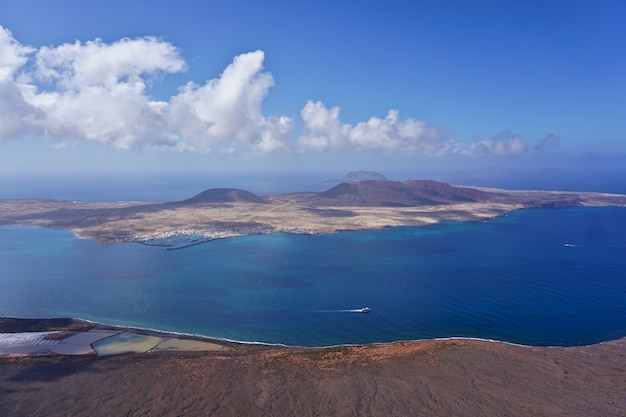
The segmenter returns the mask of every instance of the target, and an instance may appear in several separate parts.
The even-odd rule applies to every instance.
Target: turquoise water
[[[159,329],[235,340],[305,346],[368,343],[460,336],[493,339],[532,345],[582,345],[626,336],[626,208],[609,207],[517,211],[487,222],[471,223],[447,222],[433,226],[392,228],[387,230],[346,232],[316,236],[277,234],[219,240],[175,251],[137,244],[105,246],[93,241],[76,239],[71,232],[12,226],[0,227],[0,316],[27,317],[71,316],[112,324]],[[364,305],[372,308],[369,314],[353,312]]]

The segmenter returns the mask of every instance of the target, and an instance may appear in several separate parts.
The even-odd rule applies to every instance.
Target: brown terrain
[[[475,340],[447,340],[317,349],[307,349],[233,345],[220,352],[157,352],[101,357],[92,355],[0,358],[0,416],[314,416],[624,416],[626,408],[626,339],[583,347],[527,347]],[[164,236],[200,233],[211,238],[280,231],[311,233],[405,225],[423,225],[443,220],[478,221],[523,208],[618,205],[626,204],[626,196],[591,193],[514,191],[457,187],[431,181],[395,182],[375,180],[342,183],[322,193],[305,193],[260,197],[245,191],[228,189],[208,190],[186,201],[170,203],[79,203],[45,200],[0,200],[0,224],[23,224],[70,229],[82,237],[92,238],[108,244],[128,240],[147,240]],[[39,329],[20,325],[0,332],[31,331]]]
[[[447,340],[318,349],[243,347],[217,352],[156,352],[113,356],[35,357],[0,359],[0,409],[5,416],[288,416],[623,416],[626,405],[624,390],[626,383],[626,340],[620,340],[587,347],[555,348],[523,347],[491,342],[467,340]]]

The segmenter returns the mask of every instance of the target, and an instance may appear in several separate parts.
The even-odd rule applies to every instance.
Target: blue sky
[[[626,5],[625,1],[319,1],[315,2],[255,1],[108,2],[11,0],[0,3],[0,175],[12,179],[40,175],[175,174],[338,172],[361,169],[382,171],[393,177],[427,177],[460,183],[530,187],[542,181],[551,187],[576,188],[563,182],[574,173],[592,176],[623,186],[626,124]]]

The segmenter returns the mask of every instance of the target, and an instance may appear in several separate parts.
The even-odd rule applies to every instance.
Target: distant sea
[[[150,175],[119,175],[81,177],[52,175],[48,177],[37,176],[16,178],[0,177],[0,199],[29,198],[39,198],[87,202],[138,201],[147,202],[159,202],[180,201],[191,197],[209,188],[238,188],[247,190],[260,195],[264,195],[308,191],[322,191],[337,185],[331,179],[343,176],[327,176],[301,174],[297,175],[246,174],[236,175],[200,175],[194,176],[178,174],[160,176]]]
[[[0,175],[0,199],[25,198],[43,198],[87,202],[132,201],[163,202],[185,200],[209,188],[241,188],[260,195],[278,194],[307,191],[323,191],[335,186],[346,173],[330,172],[328,173],[286,173],[199,175],[182,174],[156,175],[126,175],[122,174],[73,176],[56,174],[47,176],[40,175],[13,177]],[[544,175],[525,175],[518,177],[481,176],[477,177],[464,175],[450,176],[417,176],[416,179],[426,178],[458,185],[470,185],[520,190],[589,191],[626,194],[626,171],[613,171],[603,176],[590,176],[581,174],[555,178]],[[409,179],[404,173],[389,173],[388,179],[402,181]]]
[[[76,317],[109,324],[148,328],[242,341],[307,346],[371,343],[453,337],[473,337],[532,345],[584,345],[626,336],[626,207],[523,210],[484,222],[467,223],[447,222],[425,227],[401,227],[384,230],[343,232],[316,236],[276,234],[224,239],[173,251],[134,243],[105,246],[94,241],[77,239],[71,232],[18,226],[0,226],[0,316],[27,317]],[[366,305],[372,309],[368,314],[357,311]]]

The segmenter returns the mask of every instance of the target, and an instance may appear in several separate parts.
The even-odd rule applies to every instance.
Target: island
[[[557,207],[626,205],[626,195],[585,192],[517,191],[451,185],[429,180],[390,181],[386,180],[364,180],[360,181],[345,181],[325,191],[262,196],[244,190],[227,188],[208,189],[183,201],[157,203],[123,202],[87,203],[83,202],[33,199],[0,200],[0,225],[18,224],[72,230],[78,237],[93,239],[105,244],[128,242],[148,242],[177,237],[190,236],[197,243],[219,238],[278,232],[311,234],[402,226],[423,226],[446,220],[457,221],[481,221],[504,215],[512,210]]]

